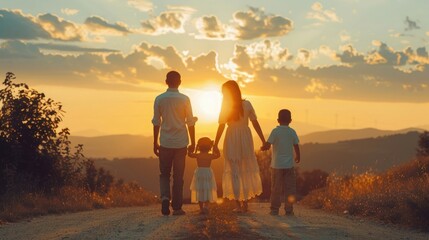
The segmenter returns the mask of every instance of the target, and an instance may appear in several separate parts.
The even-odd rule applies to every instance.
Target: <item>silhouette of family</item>
[[[248,201],[262,193],[262,184],[251,131],[248,125],[250,121],[261,141],[261,151],[269,150],[272,144],[271,175],[271,194],[270,199],[271,205],[269,214],[278,216],[281,205],[281,199],[284,198],[285,215],[293,215],[293,205],[296,193],[296,178],[293,164],[300,162],[299,140],[295,130],[288,126],[292,120],[290,111],[286,109],[281,109],[278,114],[278,126],[272,130],[267,140],[265,139],[254,109],[250,101],[243,99],[237,81],[229,80],[222,85],[222,105],[218,120],[219,125],[214,141],[207,137],[200,138],[195,146],[195,125],[197,118],[193,116],[191,103],[189,97],[179,92],[178,88],[181,83],[181,75],[176,71],[169,71],[166,76],[167,91],[157,96],[154,102],[153,128],[154,144],[153,151],[159,158],[161,206],[161,214],[170,215],[170,199],[174,215],[184,215],[186,211],[182,210],[185,161],[186,155],[197,160],[197,164],[190,187],[191,193],[191,201],[199,204],[201,214],[207,214],[209,210],[209,203],[218,201],[217,189],[213,171],[210,166],[212,161],[220,157],[219,142],[224,131],[226,130],[223,146],[224,168],[222,179],[223,198],[234,200],[237,205],[233,212],[239,213],[248,211]],[[171,173],[173,180],[171,189],[170,184]]]

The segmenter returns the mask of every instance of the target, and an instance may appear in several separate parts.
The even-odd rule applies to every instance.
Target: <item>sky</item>
[[[412,127],[429,128],[429,20],[427,13],[429,2],[425,0],[370,0],[291,1],[271,0],[230,1],[116,0],[41,0],[37,1],[19,0],[0,0],[0,74],[15,72],[18,82],[24,82],[62,103],[66,112],[63,125],[70,128],[72,135],[136,134],[150,136],[152,132],[153,99],[166,90],[165,75],[169,70],[178,70],[182,76],[181,91],[191,98],[195,115],[199,117],[196,133],[213,133],[216,127],[221,98],[220,90],[222,83],[230,79],[238,81],[245,98],[252,102],[264,131],[268,133],[276,124],[277,112],[284,107],[292,111],[293,124],[299,134],[328,129],[354,129],[371,127],[391,130]]]

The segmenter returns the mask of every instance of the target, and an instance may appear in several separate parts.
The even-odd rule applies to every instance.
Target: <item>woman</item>
[[[237,204],[236,212],[246,212],[248,208],[247,200],[251,199],[257,195],[262,193],[262,187],[258,164],[255,156],[253,140],[250,128],[248,126],[248,121],[250,120],[263,145],[265,140],[254,110],[250,102],[242,99],[240,88],[235,81],[230,80],[223,84],[222,88],[223,100],[221,111],[219,118],[219,124],[213,148],[214,152],[219,152],[218,144],[225,128],[225,124],[228,125],[224,141],[223,150],[225,160],[223,178],[222,177],[223,197],[230,199],[236,200]]]

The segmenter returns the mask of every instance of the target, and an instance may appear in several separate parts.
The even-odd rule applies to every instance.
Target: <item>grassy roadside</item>
[[[140,206],[148,205],[159,201],[154,195],[135,185],[124,185],[119,188],[115,187],[111,188],[109,192],[103,196],[96,193],[90,193],[80,188],[66,187],[62,189],[54,196],[48,196],[41,194],[25,194],[3,197],[0,201],[0,222],[13,222],[27,218],[50,214],[57,214],[84,211],[95,209],[117,207]]]
[[[301,201],[305,205],[315,208],[319,208],[335,212],[346,213],[352,215],[368,217],[381,220],[387,223],[391,223],[420,229],[425,231],[429,231],[429,157],[417,159],[391,169],[384,173],[378,174],[368,172],[363,174],[348,176],[337,176],[333,175],[329,176],[326,187],[312,192]]]

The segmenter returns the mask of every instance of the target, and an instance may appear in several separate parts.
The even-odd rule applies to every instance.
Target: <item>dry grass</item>
[[[414,227],[429,231],[429,157],[421,158],[391,169],[385,173],[381,174],[367,173],[345,177],[333,175],[329,176],[327,183],[327,187],[312,192],[301,202],[314,208],[321,208],[332,211],[341,212],[345,211],[352,215],[372,217],[386,222]]]
[[[16,196],[3,197],[0,201],[0,222],[14,222],[26,218],[50,214],[56,214],[83,211],[102,208],[136,206],[142,206],[157,202],[157,200],[154,195],[138,187],[126,185],[117,188],[113,188],[104,197],[95,193],[90,193],[79,188],[69,187],[63,188],[56,196],[48,196],[41,194],[23,194]]]

